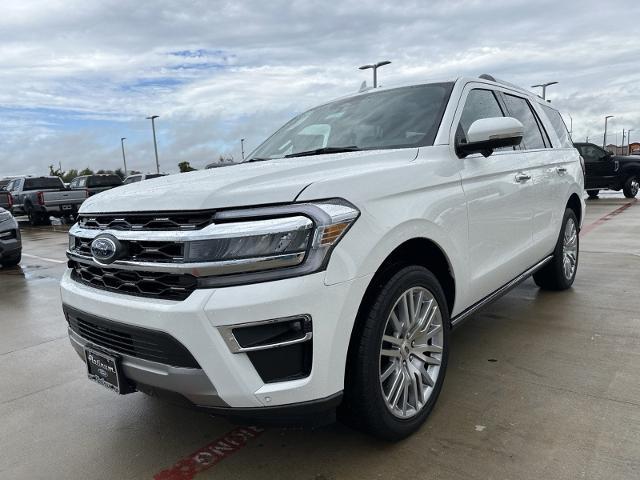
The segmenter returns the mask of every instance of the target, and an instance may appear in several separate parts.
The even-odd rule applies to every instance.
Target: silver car
[[[0,263],[4,267],[16,266],[20,261],[22,249],[20,229],[17,222],[10,212],[0,207]]]

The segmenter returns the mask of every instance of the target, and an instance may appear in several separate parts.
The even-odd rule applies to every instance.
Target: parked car
[[[584,215],[584,179],[580,158],[557,111],[528,91],[485,77],[371,90],[321,105],[293,119],[264,142],[246,162],[235,167],[186,173],[135,188],[123,187],[86,200],[69,236],[69,267],[61,281],[61,295],[72,345],[87,364],[88,377],[120,394],[137,390],[156,395],[177,395],[218,415],[267,420],[333,419],[335,412],[369,433],[388,439],[401,439],[419,428],[434,406],[444,380],[451,343],[449,330],[531,275],[541,288],[561,291],[572,286],[578,266],[579,231]]]
[[[614,155],[599,146],[592,143],[574,143],[584,159],[586,171],[585,178],[585,187],[590,198],[594,198],[598,196],[600,190],[608,189],[617,191],[622,190],[626,198],[635,198],[640,188],[640,158],[636,156],[624,156]]]
[[[76,177],[70,182],[69,189],[72,190],[85,190],[88,196],[105,191],[123,184],[122,178],[115,174],[95,174],[91,175],[87,175]]]
[[[8,191],[0,190],[0,208],[3,208],[9,211],[12,211],[13,201],[12,195]]]
[[[0,263],[3,267],[16,266],[21,260],[21,254],[22,250],[20,229],[17,222],[10,212],[0,207]]]
[[[168,175],[163,173],[162,173],[159,173],[155,174],[136,174],[130,175],[126,177],[123,183],[125,185],[155,178],[156,178]]]
[[[87,197],[87,192],[83,190],[79,191],[66,190],[60,177],[54,176],[46,177],[31,177],[12,179],[7,188],[13,198],[13,214],[27,214],[31,225],[48,224],[50,216],[71,218],[75,216],[79,207]]]

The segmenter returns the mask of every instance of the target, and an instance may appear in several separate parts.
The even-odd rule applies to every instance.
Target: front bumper
[[[177,368],[122,355],[123,370],[126,377],[141,385],[178,393],[198,406],[211,407],[225,411],[229,408],[250,409],[297,404],[331,398],[343,390],[344,371],[351,330],[362,298],[370,280],[368,276],[329,286],[324,283],[324,272],[306,276],[243,286],[196,290],[184,302],[135,297],[96,289],[73,281],[68,270],[61,280],[62,301],[68,307],[116,322],[164,332],[185,346],[197,361],[201,369]],[[246,353],[233,353],[222,335],[224,327],[262,321],[306,314],[313,320],[313,355],[310,375],[304,378],[272,383],[264,383]],[[84,346],[83,339],[70,331],[71,342],[80,354]]]

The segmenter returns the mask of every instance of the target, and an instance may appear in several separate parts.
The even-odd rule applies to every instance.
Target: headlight
[[[195,239],[185,243],[185,262],[207,264],[206,269],[213,274],[199,279],[201,287],[251,283],[308,274],[325,268],[332,250],[360,214],[352,204],[340,199],[306,203],[223,211],[214,215],[215,231],[209,238]]]

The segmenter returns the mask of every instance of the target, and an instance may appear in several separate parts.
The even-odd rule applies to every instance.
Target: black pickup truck
[[[596,198],[600,190],[609,189],[618,191],[622,189],[626,198],[633,198],[637,195],[640,188],[640,155],[622,156],[613,155],[597,145],[590,143],[574,143],[584,160],[586,173],[585,180],[585,188],[590,198]]]

